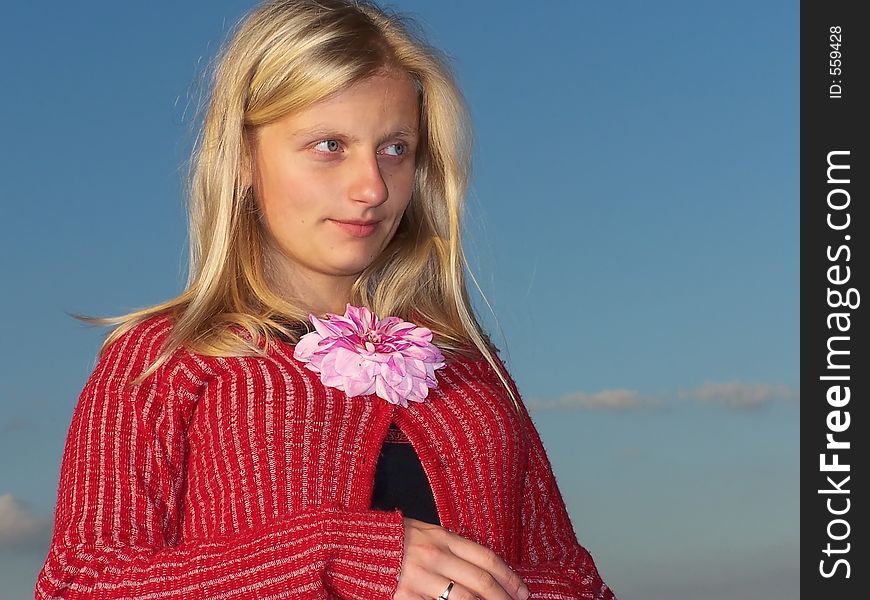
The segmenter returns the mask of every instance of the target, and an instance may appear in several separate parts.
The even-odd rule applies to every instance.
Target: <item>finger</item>
[[[438,574],[453,580],[455,584],[449,596],[449,600],[456,600],[457,596],[453,596],[458,587],[469,592],[469,599],[478,597],[484,600],[515,600],[515,595],[503,587],[493,574],[473,563],[469,562],[463,558],[448,553],[438,562]],[[461,598],[465,594],[461,593],[457,595]]]
[[[527,588],[521,578],[492,550],[465,538],[453,534],[449,539],[448,546],[455,555],[491,576],[500,587],[508,594],[511,599],[527,597]],[[484,586],[489,584],[485,575],[478,575],[481,579]]]
[[[452,580],[454,583],[448,595],[448,600],[476,600],[475,594],[461,584],[438,573],[426,571],[422,571],[415,574],[413,581],[413,587],[410,591],[418,597],[437,600],[441,594],[445,591]]]

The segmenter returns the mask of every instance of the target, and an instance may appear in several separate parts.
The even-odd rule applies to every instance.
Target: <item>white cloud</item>
[[[736,410],[755,410],[777,400],[797,400],[800,392],[782,384],[732,382],[707,382],[694,388],[652,396],[644,396],[636,390],[620,388],[608,389],[593,392],[577,391],[568,393],[556,398],[532,398],[526,402],[528,409],[548,410],[623,411],[675,408],[674,402],[665,400],[674,398],[693,400],[712,405],[717,404]]]
[[[722,404],[730,408],[747,410],[752,409],[757,409],[776,400],[797,398],[797,393],[784,384],[748,383],[736,381],[731,382],[706,382],[702,385],[690,390],[681,390],[679,394],[681,398],[692,398],[705,402]]]
[[[0,495],[0,549],[33,549],[47,545],[51,535],[52,522],[50,518],[35,515],[29,510],[11,494]]]
[[[619,411],[656,408],[661,404],[657,400],[643,397],[635,390],[625,389],[607,389],[592,393],[579,391],[566,394],[554,400],[531,399],[528,403],[529,409],[572,409],[606,411]]]

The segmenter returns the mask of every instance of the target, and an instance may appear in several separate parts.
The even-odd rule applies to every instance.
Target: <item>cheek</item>
[[[323,193],[323,184],[308,174],[303,177],[293,173],[280,173],[274,175],[263,182],[261,207],[270,223],[287,227],[297,227],[315,221],[318,204],[317,200]]]
[[[397,174],[393,179],[390,186],[390,195],[398,200],[396,204],[397,212],[401,215],[407,207],[414,190],[415,176],[415,171],[411,170],[408,172]]]

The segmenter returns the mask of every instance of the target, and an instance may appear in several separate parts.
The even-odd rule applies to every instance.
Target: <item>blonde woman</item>
[[[107,338],[75,410],[63,458],[53,540],[35,589],[36,598],[304,598],[439,599],[613,598],[586,550],[577,541],[541,441],[512,380],[471,310],[463,274],[460,222],[469,169],[471,142],[467,110],[441,55],[411,34],[404,19],[367,2],[344,0],[271,0],[251,11],[219,56],[203,127],[193,158],[189,190],[190,274],[186,291],[168,302],[120,317],[90,321],[118,325]]]

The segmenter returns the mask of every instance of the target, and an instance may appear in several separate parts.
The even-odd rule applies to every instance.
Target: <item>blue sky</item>
[[[581,542],[591,550],[603,574],[622,600],[792,599],[798,596],[799,250],[799,11],[797,2],[549,2],[521,13],[502,2],[395,0],[388,5],[414,15],[433,43],[448,53],[473,113],[476,141],[466,240],[471,264],[498,320],[474,294],[482,319],[500,347],[540,430]],[[46,548],[62,449],[74,404],[91,368],[103,332],[73,321],[64,311],[109,315],[162,301],[182,291],[186,258],[181,176],[191,143],[199,76],[230,27],[253,1],[18,3],[6,8],[0,27],[0,121],[5,135],[0,150],[4,215],[1,238],[5,345],[0,353],[0,580],[10,598],[27,597]]]

